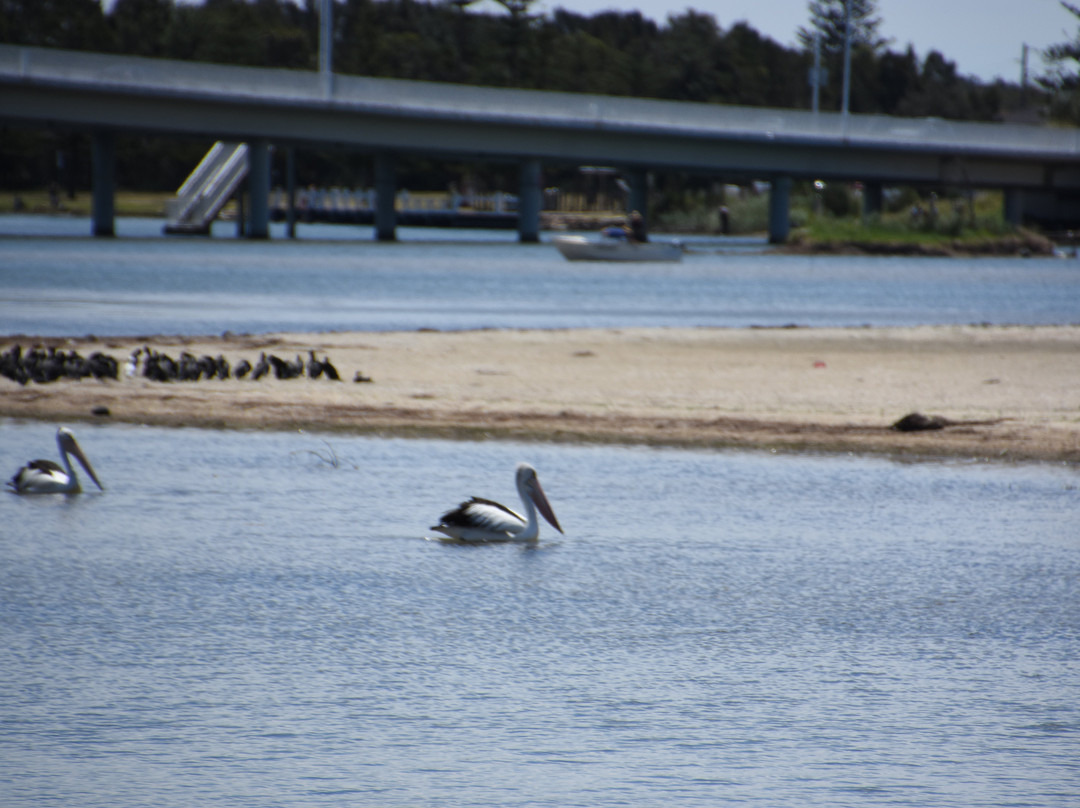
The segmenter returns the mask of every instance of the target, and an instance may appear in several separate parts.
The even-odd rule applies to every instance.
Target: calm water
[[[134,334],[350,330],[671,326],[873,326],[964,323],[1063,324],[1080,323],[1080,261],[1018,258],[977,260],[775,256],[752,240],[689,239],[690,252],[681,264],[617,265],[566,262],[550,244],[519,246],[514,232],[401,229],[399,244],[373,243],[370,228],[329,226],[301,228],[302,240],[255,243],[224,236],[236,232],[232,225],[217,228],[217,238],[162,238],[160,220],[119,220],[117,240],[88,239],[86,220],[0,216],[0,234],[31,234],[0,239],[0,332],[41,335]]]
[[[2,806],[569,806],[1077,806],[1080,801],[1080,474],[1073,468],[666,450],[394,440],[295,433],[216,432],[83,424],[77,432],[109,490],[75,498],[0,496],[0,798]],[[917,260],[770,256],[756,242],[695,239],[682,265],[614,266],[566,263],[550,245],[519,246],[513,233],[401,230],[402,244],[374,244],[368,228],[302,228],[299,243],[237,241],[225,225],[210,239],[161,239],[159,220],[119,220],[119,240],[89,240],[87,221],[3,216],[0,243],[0,333],[79,335],[293,330],[599,326],[898,325],[975,322],[1049,324],[1080,322],[1080,262],[1067,260]],[[512,468],[522,458],[536,464],[567,536],[547,530],[539,547],[450,547],[424,538],[440,512],[473,493],[513,503]],[[27,458],[55,455],[54,425],[0,421],[0,473],[5,479]]]
[[[1077,806],[1080,791],[1080,475],[1063,468],[618,448],[394,440],[294,433],[249,433],[83,425],[79,437],[108,490],[75,498],[0,496],[0,804],[7,806],[718,806]],[[444,508],[473,493],[513,501],[512,465],[523,458],[536,465],[567,536],[545,531],[539,547],[458,547],[424,540],[426,529]],[[0,421],[4,476],[23,459],[55,453],[52,425]]]

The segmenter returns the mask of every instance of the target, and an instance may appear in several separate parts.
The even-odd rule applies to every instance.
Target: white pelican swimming
[[[74,494],[82,490],[69,458],[69,453],[75,456],[97,486],[104,490],[92,467],[69,429],[62,427],[57,431],[57,441],[64,467],[50,460],[39,459],[31,461],[21,468],[7,484],[18,494],[58,493]]]
[[[526,513],[524,517],[500,504],[483,498],[473,497],[442,516],[438,524],[430,528],[453,539],[468,542],[519,541],[535,541],[539,534],[537,509],[556,530],[563,532],[539,482],[535,468],[525,463],[519,463],[516,469],[516,485]]]

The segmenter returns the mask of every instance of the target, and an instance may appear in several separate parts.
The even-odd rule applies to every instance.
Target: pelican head
[[[76,458],[99,489],[104,490],[103,486],[97,477],[95,472],[76,440],[73,433],[65,427],[60,427],[57,433],[57,441],[62,455],[70,453]]]
[[[527,463],[522,462],[516,466],[516,481],[519,492],[523,500],[527,498],[534,503],[538,511],[546,520],[550,524],[561,533],[563,532],[541,486],[535,468]]]

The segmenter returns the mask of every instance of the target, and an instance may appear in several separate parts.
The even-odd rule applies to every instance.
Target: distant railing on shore
[[[398,192],[395,199],[395,211],[398,222],[405,225],[448,226],[517,227],[517,196],[500,192],[472,195],[427,193],[413,194],[404,190]],[[298,221],[366,224],[374,222],[377,196],[374,189],[350,189],[335,187],[328,189],[314,188],[296,190],[294,209]],[[271,192],[270,209],[272,218],[279,220],[286,218],[288,197],[285,189],[277,188]]]
[[[395,216],[398,224],[420,226],[516,228],[518,219],[518,199],[516,195],[498,191],[480,194],[425,192],[412,193],[404,189],[395,196]],[[298,189],[295,193],[294,208],[297,221],[357,224],[370,224],[374,223],[377,197],[375,189],[353,189],[334,187]],[[543,191],[542,202],[544,212],[584,213],[616,210],[623,202],[603,196],[568,193],[553,188]],[[279,187],[270,192],[270,216],[276,221],[286,220],[288,198],[286,190]]]

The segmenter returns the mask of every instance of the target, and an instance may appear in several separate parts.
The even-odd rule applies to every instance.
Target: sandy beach
[[[616,329],[292,334],[245,336],[48,339],[25,336],[0,337],[0,352],[14,344],[54,346],[86,355],[100,350],[122,361],[143,345],[176,357],[183,351],[255,362],[262,351],[290,360],[313,349],[337,366],[343,381],[303,378],[163,383],[140,377],[25,384],[0,378],[0,416],[68,423],[92,420],[202,427],[334,430],[383,434],[614,442],[704,447],[741,447],[787,451],[856,452],[909,456],[1080,462],[1080,326],[1052,327],[937,326],[909,328]],[[899,432],[890,425],[912,411],[941,417],[952,423],[931,431]],[[371,382],[353,382],[358,372]]]

